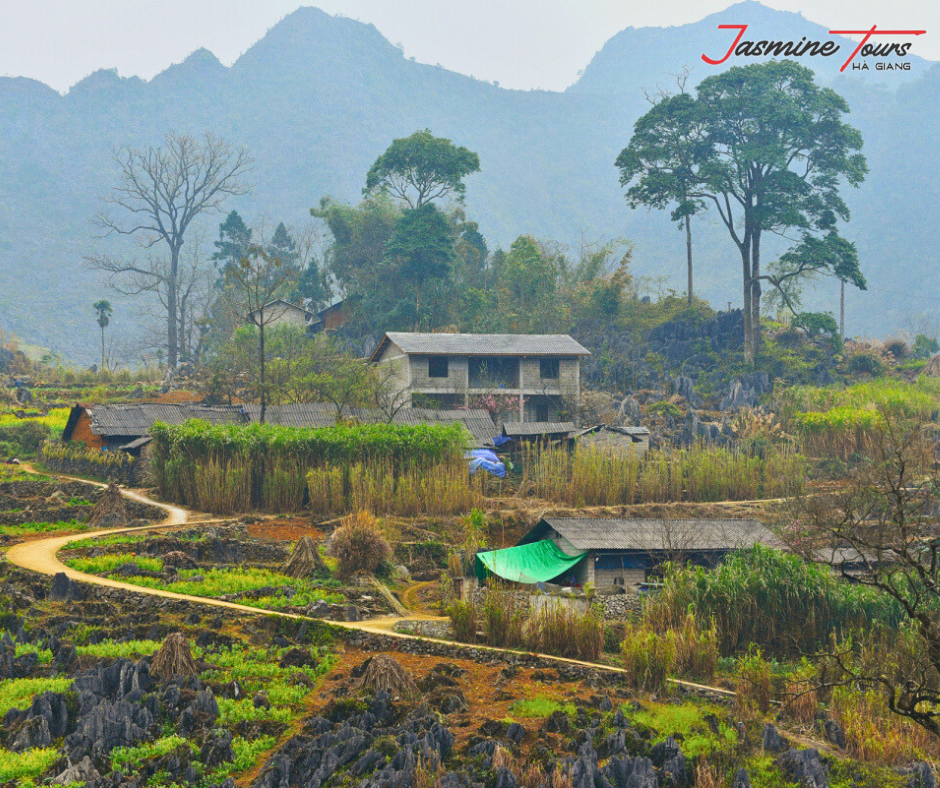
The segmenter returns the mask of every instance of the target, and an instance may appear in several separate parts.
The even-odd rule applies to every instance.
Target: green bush
[[[0,442],[7,446],[5,454],[9,456],[30,457],[36,455],[43,443],[51,434],[50,428],[43,423],[31,420],[23,420],[18,422],[0,424]]]
[[[881,357],[875,353],[867,351],[862,351],[849,356],[846,362],[846,372],[853,375],[865,375],[876,377],[885,373],[885,364]]]
[[[670,567],[665,575],[662,591],[647,604],[646,616],[662,631],[681,628],[690,608],[701,624],[715,623],[720,654],[730,656],[755,643],[771,654],[811,653],[825,647],[833,633],[841,635],[876,622],[895,627],[905,618],[899,604],[881,592],[864,586],[850,584],[835,578],[827,568],[812,564],[795,555],[758,545],[749,549],[732,554],[716,569]]]

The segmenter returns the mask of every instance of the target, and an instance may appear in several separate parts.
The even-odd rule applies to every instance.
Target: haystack
[[[169,680],[176,677],[196,676],[198,671],[188,644],[182,633],[176,632],[168,635],[152,661],[150,669],[151,674],[165,680]]]
[[[933,355],[928,361],[921,372],[927,376],[940,377],[940,355]]]
[[[356,672],[361,671],[361,677],[357,688],[369,694],[374,694],[379,691],[386,691],[394,699],[399,699],[410,702],[415,701],[422,695],[412,675],[396,659],[384,654],[378,654],[370,658],[360,665]]]
[[[88,524],[95,527],[117,527],[126,526],[129,521],[124,498],[116,484],[110,483],[94,508]]]
[[[317,547],[317,543],[309,536],[304,536],[297,543],[282,570],[283,574],[297,579],[307,578],[316,573],[328,573],[329,571]]]

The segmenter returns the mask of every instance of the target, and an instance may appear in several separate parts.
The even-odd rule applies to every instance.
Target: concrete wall
[[[468,367],[468,357],[454,356],[448,356],[448,376],[444,378],[433,378],[429,376],[429,356],[410,356],[409,361],[411,380],[411,386],[414,391],[420,391],[462,394],[467,391]]]
[[[394,344],[390,344],[377,364],[380,376],[387,386],[389,394],[391,400],[398,404],[402,402],[406,408],[411,406],[410,388],[411,382],[409,360],[405,353]]]

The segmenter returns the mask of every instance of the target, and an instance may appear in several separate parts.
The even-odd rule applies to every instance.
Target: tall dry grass
[[[800,492],[803,486],[806,466],[803,457],[789,446],[767,446],[761,456],[739,449],[730,449],[700,443],[688,448],[648,452],[643,456],[631,451],[622,452],[596,447],[578,448],[572,453],[563,448],[531,447],[524,454],[520,493],[573,506],[622,505],[656,502],[683,501],[706,502],[782,497]]]

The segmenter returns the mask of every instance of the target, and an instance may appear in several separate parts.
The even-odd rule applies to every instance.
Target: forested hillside
[[[148,82],[99,70],[62,95],[30,79],[0,78],[0,328],[87,364],[98,356],[93,300],[112,295],[100,278],[83,267],[82,256],[104,249],[89,221],[118,175],[110,154],[116,146],[155,144],[170,130],[198,133],[208,130],[250,151],[255,160],[253,194],[230,204],[245,216],[292,222],[303,219],[324,194],[352,202],[359,198],[365,171],[391,140],[425,127],[479,153],[482,171],[468,180],[467,211],[492,247],[506,246],[521,232],[569,243],[622,236],[635,242],[635,274],[666,275],[681,289],[684,275],[684,240],[663,212],[630,211],[623,200],[613,160],[630,139],[633,122],[648,107],[643,91],[671,78],[650,69],[650,52],[662,53],[667,35],[671,55],[655,62],[695,63],[692,85],[711,73],[698,57],[706,45],[717,51],[726,39],[698,36],[724,22],[764,23],[789,35],[819,36],[821,27],[749,2],[665,35],[661,29],[631,29],[615,37],[586,68],[583,78],[565,93],[511,91],[436,67],[409,61],[373,27],[306,7],[283,19],[229,69],[203,49]],[[874,76],[843,75],[834,85],[852,106],[851,121],[863,132],[870,174],[860,190],[845,190],[854,218],[844,234],[857,241],[870,292],[848,295],[847,331],[864,335],[887,333],[936,302],[925,300],[938,284],[940,176],[931,164],[940,120],[936,114],[940,69],[920,61],[910,74],[885,73],[880,86]],[[740,304],[733,250],[714,216],[706,215],[694,228],[699,293],[717,305]],[[116,299],[114,327],[126,336],[138,330],[137,312]],[[838,309],[836,283],[820,282],[817,308]],[[205,225],[206,244],[216,233],[214,216]],[[909,194],[919,194],[916,213],[910,209]]]

